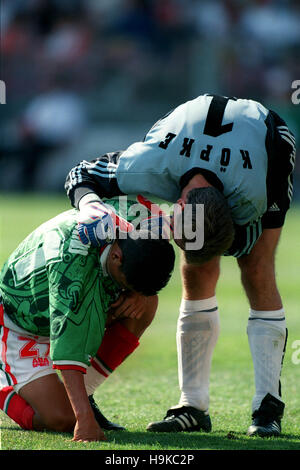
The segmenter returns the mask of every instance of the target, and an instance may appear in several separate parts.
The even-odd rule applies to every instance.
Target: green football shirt
[[[106,314],[110,306],[120,294],[121,288],[107,273],[103,261],[99,248],[82,244],[78,237],[77,224],[77,210],[69,210],[46,222],[30,234],[15,250],[2,268],[0,275],[0,290],[3,300],[5,312],[14,325],[31,334],[50,338],[50,355],[55,368],[88,368],[91,357],[95,355],[101,343],[105,328]],[[130,216],[130,208],[137,204],[137,201],[128,201],[122,204],[119,200],[109,200],[109,206],[114,208],[118,214],[132,222],[136,215],[136,210]]]

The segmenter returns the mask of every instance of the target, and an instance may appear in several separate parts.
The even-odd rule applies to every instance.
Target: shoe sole
[[[211,427],[209,428],[205,428],[200,426],[191,428],[184,429],[180,428],[182,429],[155,429],[155,425],[151,423],[147,426],[146,430],[150,432],[155,432],[159,433],[160,432],[169,433],[188,432],[211,432]]]
[[[117,427],[111,426],[113,427],[106,426],[108,427],[102,426],[100,424],[101,429],[107,431],[112,431],[116,432],[121,431],[126,431],[126,428],[122,427]]]
[[[247,436],[252,437],[257,437],[255,436],[264,437],[278,437],[280,436],[280,432],[275,431],[271,432],[263,431],[263,430],[259,428],[251,429],[251,427],[250,427],[247,432]]]

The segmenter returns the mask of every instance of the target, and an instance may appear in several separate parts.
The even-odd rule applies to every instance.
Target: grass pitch
[[[145,432],[145,428],[150,421],[161,419],[169,407],[177,403],[179,396],[177,373],[177,359],[175,335],[181,291],[178,263],[171,282],[160,295],[159,311],[153,323],[142,338],[140,346],[94,395],[106,417],[126,426],[127,432],[106,433],[107,441],[99,443],[73,443],[69,434],[43,433],[23,431],[0,411],[1,437],[1,450],[179,450],[300,450],[300,344],[300,324],[299,320],[300,282],[300,208],[295,206],[289,212],[277,254],[277,276],[286,311],[289,334],[282,374],[283,397],[286,404],[282,435],[278,438],[264,439],[246,437],[246,431],[251,419],[251,402],[254,391],[253,369],[246,334],[248,304],[240,282],[238,269],[234,258],[223,258],[222,271],[217,293],[221,320],[221,332],[213,359],[210,390],[211,394],[210,411],[214,431],[208,434],[201,433],[157,434]],[[65,196],[25,196],[1,195],[0,200],[0,261],[1,265],[21,240],[38,225],[61,211],[69,209],[69,204]]]

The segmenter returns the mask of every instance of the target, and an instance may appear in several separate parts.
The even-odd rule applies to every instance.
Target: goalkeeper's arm
[[[119,189],[116,177],[116,170],[119,157],[122,152],[108,153],[90,162],[83,161],[71,170],[66,178],[65,188],[72,205],[79,210],[78,221],[78,229],[80,240],[85,244],[91,243],[94,246],[98,246],[102,247],[112,242],[115,238],[117,226],[120,230],[128,232],[132,230],[132,225],[125,220],[119,217],[111,210],[104,205],[101,198],[110,198],[123,194]]]
[[[116,171],[119,158],[122,152],[108,153],[90,162],[84,160],[72,169],[67,176],[65,184],[65,189],[73,207],[80,209],[81,199],[87,195],[96,195],[100,198],[110,198],[121,195],[123,194],[119,188],[116,176]]]

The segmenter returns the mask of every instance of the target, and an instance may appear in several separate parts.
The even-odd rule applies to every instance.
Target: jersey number
[[[31,340],[25,337],[19,336],[18,339],[22,341],[26,341],[26,345],[22,346],[19,352],[19,356],[24,359],[26,358],[39,356],[40,355],[40,351],[37,347],[37,343],[35,340]],[[46,357],[49,353],[50,348],[50,344],[49,344],[46,351],[45,355]]]
[[[210,104],[208,111],[204,130],[204,134],[214,137],[217,137],[225,133],[231,132],[233,127],[233,123],[230,123],[223,125],[222,124],[225,109],[230,98],[214,95],[213,94],[213,98]]]

